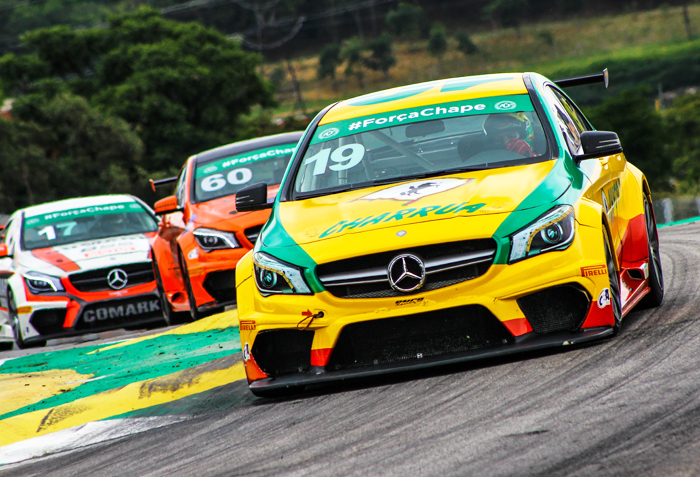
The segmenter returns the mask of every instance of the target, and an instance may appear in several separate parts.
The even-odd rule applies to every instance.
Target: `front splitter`
[[[501,357],[529,351],[580,344],[612,336],[613,332],[612,327],[597,327],[578,332],[562,332],[545,335],[539,335],[533,332],[517,338],[514,343],[496,346],[491,348],[450,354],[395,363],[360,367],[348,369],[329,371],[319,367],[313,367],[308,372],[258,380],[248,384],[251,391],[270,391],[316,384],[322,384],[353,379],[373,377],[395,373],[415,371],[490,358]]]

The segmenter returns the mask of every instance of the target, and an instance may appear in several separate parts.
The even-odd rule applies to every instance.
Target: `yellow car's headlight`
[[[303,277],[301,269],[285,262],[283,262],[263,252],[254,252],[253,257],[254,263],[255,281],[259,291],[264,295],[275,294],[312,294],[311,290]]]
[[[529,225],[511,236],[511,250],[509,259],[510,263],[553,250],[562,250],[568,247],[573,241],[575,235],[574,218],[574,208],[569,205],[560,205],[540,217]]]

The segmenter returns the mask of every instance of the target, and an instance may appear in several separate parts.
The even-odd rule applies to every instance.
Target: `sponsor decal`
[[[395,302],[396,306],[402,306],[419,304],[423,302],[424,298],[422,297],[420,298],[406,299],[402,300],[398,300]]]
[[[448,214],[470,214],[475,212],[487,204],[484,203],[472,204],[465,202],[458,204],[450,204],[446,206],[439,205],[429,206],[421,208],[408,208],[355,219],[356,220],[343,220],[337,223],[322,233],[319,238],[341,233],[346,230],[351,230],[381,223],[391,223],[393,220],[399,222],[408,219],[418,217],[425,218],[429,217],[434,218],[447,218],[442,216]]]
[[[431,120],[473,115],[496,113],[503,111],[534,111],[532,104],[527,95],[514,95],[508,96],[490,97],[428,105],[398,110],[339,121],[318,127],[312,139],[311,144],[381,128]],[[332,130],[337,130],[337,132],[328,133]],[[500,109],[495,106],[500,105]]]
[[[188,257],[190,260],[194,260],[198,258],[198,248],[194,248],[193,250],[189,252]]]
[[[602,275],[607,275],[607,267],[604,265],[596,265],[594,266],[581,267],[581,275],[584,277],[588,277]]]
[[[601,291],[597,300],[598,307],[602,309],[603,308],[610,305],[611,303],[610,292],[608,288],[606,288]]]
[[[250,352],[249,344],[250,343],[246,342],[243,348],[243,353],[244,361],[249,361],[251,357]]]
[[[381,190],[375,192],[359,198],[356,201],[390,200],[402,202],[402,206],[410,205],[424,197],[430,196],[454,189],[473,182],[474,178],[448,178],[446,179],[438,179],[418,181],[391,187]]]
[[[305,234],[307,237],[312,238],[318,236],[320,232],[319,231],[317,228],[313,228],[306,231]]]
[[[502,101],[495,104],[494,108],[500,111],[504,111],[516,109],[517,108],[517,104],[515,102],[511,101]]]
[[[50,224],[62,221],[72,218],[113,214],[118,213],[143,213],[145,212],[141,205],[135,202],[125,202],[121,203],[108,204],[100,206],[94,206],[72,209],[45,214],[28,218],[25,219],[25,227],[29,228],[33,228]]]
[[[324,131],[324,132],[319,135],[319,138],[324,139],[330,138],[338,134],[341,131],[337,128],[329,128],[325,130]]]
[[[246,152],[242,154],[226,157],[213,162],[204,164],[196,169],[194,178],[199,179],[204,176],[215,172],[224,170],[241,165],[292,154],[296,147],[296,143],[290,143]]]
[[[239,323],[239,329],[242,330],[248,331],[252,331],[256,330],[256,322],[253,320],[241,320]]]
[[[136,316],[146,314],[161,310],[159,299],[151,299],[142,302],[125,305],[110,306],[106,306],[92,310],[88,310],[83,313],[83,321],[90,323],[97,321],[102,321],[121,317]]]
[[[122,247],[117,247],[105,249],[85,252],[83,254],[85,258],[94,258],[109,255],[121,254],[135,252],[139,251],[136,247],[132,246],[124,246]]]

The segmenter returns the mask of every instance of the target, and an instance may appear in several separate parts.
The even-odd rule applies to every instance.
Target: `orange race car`
[[[156,278],[166,320],[170,323],[181,321],[189,313],[193,321],[221,311],[225,305],[235,304],[235,269],[238,262],[254,245],[260,231],[270,215],[270,211],[238,212],[235,207],[235,194],[242,188],[253,183],[263,182],[273,186],[268,189],[268,201],[273,201],[292,154],[302,133],[292,132],[235,143],[200,153],[189,158],[177,177],[151,182],[153,188],[176,182],[174,194],[155,203],[155,212],[162,217],[158,234],[151,240]]]

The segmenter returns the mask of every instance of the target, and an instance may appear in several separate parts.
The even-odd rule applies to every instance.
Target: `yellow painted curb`
[[[24,374],[11,373],[7,374],[0,374],[0,408],[3,413],[8,413],[43,400],[58,394],[69,391],[91,379],[94,375],[83,375],[72,369],[57,369]]]
[[[137,410],[172,401],[246,378],[243,363],[231,355],[169,375],[134,383],[51,408],[15,416],[0,421],[0,447],[20,441]]]
[[[187,334],[208,331],[214,329],[222,329],[232,327],[238,327],[238,311],[236,309],[217,314],[210,317],[169,330],[165,332],[146,336],[117,343],[93,351],[87,354],[93,354],[102,351],[113,349],[156,338],[160,336],[176,334]]]

